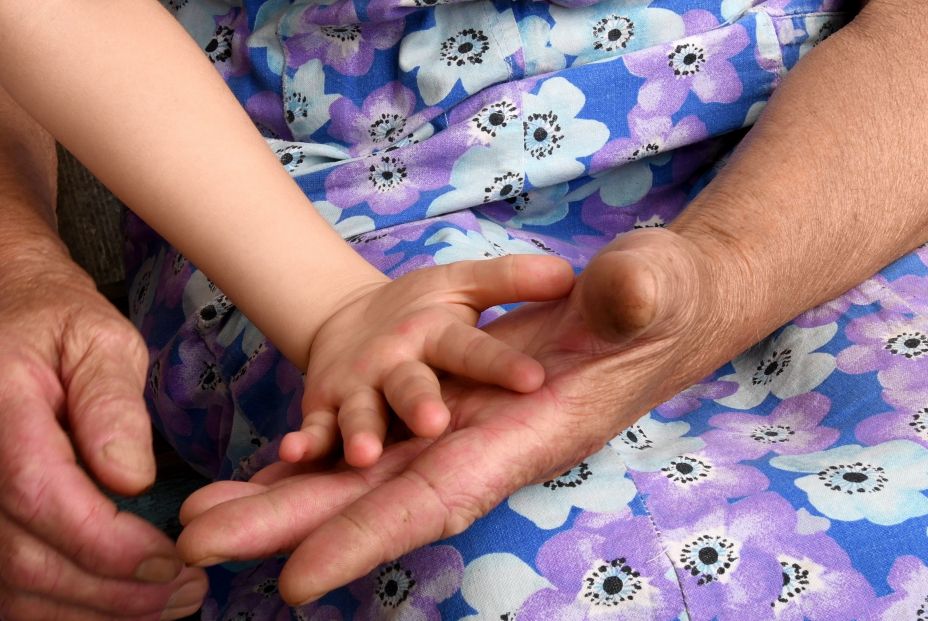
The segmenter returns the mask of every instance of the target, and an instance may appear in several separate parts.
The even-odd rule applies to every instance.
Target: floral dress
[[[363,257],[392,277],[428,265],[515,253],[553,254],[580,268],[619,232],[666,225],[711,178],[790,68],[810,49],[850,19],[853,1],[811,0],[165,0],[230,85],[285,167],[323,215]],[[650,412],[600,451],[555,479],[520,490],[462,534],[413,551],[301,610],[283,605],[275,583],[282,559],[214,568],[204,619],[225,621],[378,619],[559,620],[761,620],[928,620],[928,252],[923,247],[838,299],[804,314],[706,379]],[[155,423],[186,460],[214,479],[245,479],[274,459],[280,436],[299,424],[302,377],[203,274],[138,220],[128,218],[131,314],[149,343],[152,361],[147,394]]]

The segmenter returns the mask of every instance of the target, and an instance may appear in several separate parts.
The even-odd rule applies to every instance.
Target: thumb
[[[148,356],[141,337],[129,323],[118,318],[108,318],[95,325],[83,323],[64,335],[62,357],[62,376],[67,393],[68,417],[76,447],[88,467],[105,486],[120,494],[136,494],[153,484],[156,472],[152,443],[151,426],[143,396]]]
[[[621,343],[645,336],[666,336],[686,326],[698,307],[700,284],[706,272],[699,264],[699,255],[689,243],[674,232],[663,229],[633,231],[618,238],[592,259],[578,281],[581,314],[591,331],[607,341]]]

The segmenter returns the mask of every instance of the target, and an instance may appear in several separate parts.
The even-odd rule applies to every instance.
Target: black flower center
[[[718,552],[714,548],[710,547],[704,547],[698,551],[698,557],[700,561],[706,564],[715,564],[718,560]]]
[[[505,115],[499,111],[494,111],[488,116],[488,120],[491,125],[497,126],[503,123],[505,119]]]
[[[834,492],[850,495],[865,493],[874,493],[882,491],[885,487],[889,480],[883,467],[861,462],[857,462],[850,464],[835,464],[817,473],[817,477],[826,488]]]
[[[621,592],[624,585],[621,579],[617,576],[608,576],[603,582],[602,587],[605,592],[610,595],[614,595]]]

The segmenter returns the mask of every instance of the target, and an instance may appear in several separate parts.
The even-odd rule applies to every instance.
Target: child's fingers
[[[387,432],[388,420],[387,408],[383,396],[377,391],[371,388],[365,388],[351,394],[341,404],[338,415],[338,423],[344,442],[345,461],[350,465],[357,467],[368,467],[377,462],[383,450],[383,443]]]
[[[541,364],[529,356],[496,339],[479,329],[462,323],[451,323],[443,327],[440,334],[426,340],[425,362],[434,367],[481,382],[497,385],[517,392],[530,393],[540,388],[544,381],[545,372]]]
[[[399,418],[403,420],[412,433],[421,437],[436,437],[445,431],[450,421],[450,413],[442,398],[440,384],[432,369],[424,363],[417,361],[408,361],[393,369],[384,381],[384,393],[387,400]]]
[[[324,410],[315,410],[305,416],[300,431],[288,433],[282,440],[279,450],[281,460],[293,463],[312,460],[325,455],[331,451],[335,445],[338,435],[338,428],[337,417],[333,412]]]
[[[573,269],[566,260],[542,255],[510,255],[490,260],[464,261],[446,266],[451,286],[465,293],[474,308],[483,309],[500,304],[530,301],[544,301],[562,298],[569,294],[575,281]]]

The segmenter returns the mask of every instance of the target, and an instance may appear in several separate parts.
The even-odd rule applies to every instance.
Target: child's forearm
[[[311,339],[323,321],[357,289],[386,280],[351,250],[314,209],[277,160],[211,64],[176,21],[153,0],[47,0],[37,4],[11,0],[0,0],[0,84],[131,208],[206,272],[291,360],[304,366]]]

